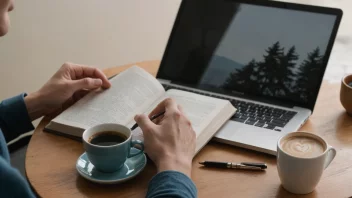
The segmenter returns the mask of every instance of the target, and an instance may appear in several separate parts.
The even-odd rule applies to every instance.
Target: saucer
[[[144,153],[127,159],[122,168],[114,172],[110,173],[105,173],[98,170],[93,165],[89,160],[85,151],[78,159],[76,164],[76,168],[79,174],[86,179],[93,182],[103,184],[114,184],[124,182],[131,179],[136,176],[145,168],[147,160]],[[138,149],[132,148],[132,149],[135,153]]]

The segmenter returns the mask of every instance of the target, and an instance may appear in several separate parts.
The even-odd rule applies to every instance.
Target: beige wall
[[[40,0],[15,0],[16,8],[11,14],[12,28],[8,35],[0,39],[0,100],[24,91],[29,92],[36,90],[66,61],[99,66],[103,68],[144,60],[160,59],[166,43],[181,0],[73,0],[60,0],[56,1]],[[351,72],[352,54],[352,15],[352,0],[286,0],[297,2],[338,7],[343,8],[345,12],[338,38],[329,64],[328,77],[338,80],[345,72]]]
[[[37,89],[66,61],[91,65],[96,65],[101,68],[109,67],[144,60],[161,59],[163,52],[181,0],[73,0],[48,1],[44,0],[15,0],[15,9],[11,15],[12,26],[9,34],[0,39],[0,100],[24,91],[31,92]]]

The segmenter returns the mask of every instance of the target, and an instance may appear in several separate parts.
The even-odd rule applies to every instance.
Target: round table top
[[[37,193],[42,197],[145,197],[149,180],[155,175],[156,170],[152,162],[148,163],[142,173],[133,179],[122,184],[110,185],[101,185],[92,183],[79,176],[75,168],[76,159],[84,152],[82,143],[74,140],[48,133],[43,132],[44,126],[50,121],[51,117],[45,117],[37,127],[27,149],[25,165],[28,180]],[[288,193],[281,187],[276,166],[276,158],[273,156],[211,141],[195,156],[193,163],[192,178],[198,189],[198,197],[294,197],[299,196]],[[352,176],[352,118],[347,115],[339,101],[340,84],[329,84],[324,81],[313,114],[301,130],[318,134],[327,140],[329,144],[336,148],[337,156],[331,164],[325,171],[315,191],[301,197],[348,197],[352,195],[352,186],[351,182]],[[197,162],[209,159],[223,161],[243,161],[264,162],[268,164],[268,169],[262,172],[233,170],[205,169],[199,166]],[[159,66],[160,61],[148,61],[135,64],[155,75]],[[134,64],[110,68],[103,71],[108,77],[118,73]]]

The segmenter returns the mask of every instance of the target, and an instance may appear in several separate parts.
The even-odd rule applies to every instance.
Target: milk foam
[[[318,156],[324,153],[325,149],[326,149],[324,145],[320,140],[306,136],[292,136],[294,137],[289,137],[281,141],[281,148],[287,153],[296,157],[309,158]]]

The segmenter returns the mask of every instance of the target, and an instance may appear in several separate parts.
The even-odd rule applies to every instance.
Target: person
[[[31,121],[54,112],[66,105],[73,102],[81,97],[88,90],[99,88],[103,88],[108,89],[111,85],[105,75],[98,69],[91,67],[69,63],[65,63],[49,80],[44,86],[37,91],[29,94],[23,93],[19,95],[5,100],[0,103],[0,197],[35,197],[26,179],[22,177],[18,171],[10,165],[10,158],[6,143],[23,133],[34,129]],[[182,108],[175,103],[172,99],[166,99],[158,105],[151,114],[158,112],[165,111],[165,115],[154,123],[145,115],[136,115],[135,119],[143,131],[145,138],[145,151],[154,162],[157,168],[157,174],[150,180],[146,196],[155,198],[162,197],[197,197],[197,191],[195,186],[191,179],[191,164],[195,149],[195,134],[190,122],[184,114]],[[0,36],[4,36],[8,32],[9,24],[9,19],[8,12],[14,9],[13,0],[0,0]]]

